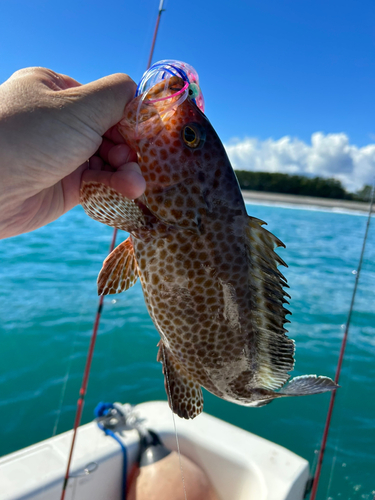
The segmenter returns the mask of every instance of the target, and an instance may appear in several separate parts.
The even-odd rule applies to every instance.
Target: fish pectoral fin
[[[132,232],[145,225],[145,219],[142,210],[135,204],[133,200],[128,199],[115,190],[102,183],[95,182],[83,183],[80,193],[80,202],[86,213],[93,219],[102,223],[128,232]]]
[[[331,378],[324,376],[308,375],[304,375],[293,378],[283,390],[277,393],[278,395],[283,396],[297,396],[317,394],[326,392],[331,391],[339,387]]]
[[[129,238],[116,247],[105,260],[102,268],[99,274],[97,282],[98,288],[98,295],[116,294],[126,290],[133,286],[137,280],[138,276],[138,269],[134,253],[134,249],[131,238]]]
[[[200,385],[192,379],[178,362],[165,347],[161,340],[158,345],[159,349],[156,361],[160,361],[163,365],[163,372],[165,380],[165,388],[168,398],[169,405],[173,412],[182,418],[189,419],[193,419],[203,411],[203,395]]]

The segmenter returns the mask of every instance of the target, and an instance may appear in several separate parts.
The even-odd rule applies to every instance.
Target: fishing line
[[[311,470],[313,470],[315,471],[317,464],[319,452],[320,441],[318,440],[317,439],[316,444],[314,447],[314,457],[311,466]]]
[[[326,492],[326,498],[329,496],[333,478],[335,471],[338,454],[339,443],[342,441],[343,423],[343,412],[339,411],[338,415],[336,418],[336,427],[333,431],[337,434],[333,440],[334,444],[334,452],[330,470],[329,481]],[[346,380],[351,380],[351,376],[353,365],[353,352],[349,357],[346,366]],[[348,400],[349,392],[349,384],[344,384],[340,391],[342,404]],[[343,324],[342,329],[346,328]]]
[[[70,375],[74,355],[76,351],[77,345],[77,337],[80,329],[76,329],[74,336],[74,339],[72,343],[67,365],[67,370],[64,377],[61,390],[59,403],[57,412],[57,416],[53,428],[52,437],[56,435],[61,416],[63,403],[65,398],[66,391],[67,385]],[[81,323],[83,314],[84,307],[85,306],[81,305],[77,323]]]
[[[67,384],[70,374],[72,363],[73,355],[75,351],[76,341],[76,337],[75,335],[75,339],[72,345],[71,351],[69,357],[67,370],[65,375],[63,379],[63,382],[61,391],[59,404],[57,412],[57,416],[53,428],[52,436],[56,436],[58,426],[61,416],[63,403],[65,396]]]
[[[110,367],[110,360],[113,359],[112,353],[113,351],[114,335],[110,333],[108,335],[109,340],[106,339],[105,343],[108,347],[106,356],[104,356],[104,364],[106,367]],[[96,433],[95,436],[95,442],[93,448],[93,455],[95,455],[98,450],[100,441],[102,437],[100,433]],[[112,298],[111,302],[113,305],[117,303],[118,299]],[[103,400],[100,396],[99,400]],[[107,303],[108,305],[108,300]],[[107,379],[107,374],[106,377]]]
[[[88,382],[95,345],[100,321],[101,314],[103,306],[104,296],[101,294],[99,301],[92,334],[90,341],[83,378],[78,400],[74,425],[73,430],[73,435],[70,448],[67,466],[64,478],[64,480],[60,500],[64,500],[69,478],[71,464],[78,427],[79,427],[82,415],[84,403],[84,399],[87,391]],[[114,229],[113,235],[109,251],[110,254],[114,248],[117,234],[117,229]]]
[[[359,261],[357,269],[355,281],[347,320],[344,335],[342,341],[335,377],[335,383],[338,384],[345,351],[354,304],[359,281],[360,274],[367,240],[372,213],[372,209],[374,201],[375,185],[375,181],[373,184],[368,215],[364,237]],[[317,492],[321,470],[331,420],[336,394],[336,389],[332,391],[324,430],[319,455],[317,467],[314,478],[310,500],[315,500]]]
[[[53,438],[57,433],[58,426],[61,418],[63,404],[65,397],[67,385],[70,377],[71,369],[75,353],[77,349],[77,345],[78,333],[82,332],[82,328],[77,328],[74,335],[74,339],[71,345],[67,366],[67,369],[63,381],[60,396],[56,419],[53,427],[52,436]],[[80,324],[82,321],[84,306],[82,304],[78,316],[77,324]],[[76,480],[73,485],[73,489],[72,500],[74,500],[76,493]],[[41,493],[45,492],[49,486],[47,482],[42,489]]]
[[[332,461],[332,466],[331,470],[332,472],[330,475],[328,484],[327,489],[327,495],[326,493],[327,500],[329,500],[329,495],[328,497],[331,488],[333,476],[333,471],[336,463],[337,455],[335,454]],[[336,451],[338,446],[336,443]]]
[[[163,343],[161,346],[163,356],[163,360],[165,372],[165,376],[167,384],[169,398],[172,415],[173,423],[175,432],[176,442],[178,453],[179,461],[181,476],[183,487],[185,500],[187,500],[187,495],[182,463],[178,436],[177,429],[173,407],[173,403],[170,386],[167,367],[165,353]]]

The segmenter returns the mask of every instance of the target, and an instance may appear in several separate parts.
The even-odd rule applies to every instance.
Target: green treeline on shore
[[[299,175],[292,175],[281,173],[259,172],[252,171],[236,170],[235,172],[239,182],[241,189],[279,193],[340,199],[363,201],[368,201],[370,196],[371,190],[371,186],[366,186],[356,193],[350,193],[345,190],[340,181],[330,178],[315,177],[311,178]]]

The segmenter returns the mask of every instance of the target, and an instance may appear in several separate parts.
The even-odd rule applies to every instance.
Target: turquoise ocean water
[[[98,300],[96,294],[96,278],[108,249],[113,230],[91,220],[79,206],[54,223],[35,232],[0,242],[0,456],[72,428],[77,398]],[[288,332],[297,341],[295,375],[315,373],[334,377],[343,330],[347,317],[366,221],[365,215],[260,205],[248,205],[249,214],[267,221],[269,229],[287,244],[287,248],[278,251],[290,267],[284,271],[290,286],[292,317]],[[375,491],[375,226],[373,221],[370,231],[340,383],[318,495],[318,499],[373,499]],[[83,418],[83,423],[92,420],[94,407],[100,400],[139,403],[146,400],[165,399],[161,366],[156,360],[158,335],[146,311],[140,286],[138,282],[130,291],[106,299],[94,357]],[[329,401],[329,394],[280,400],[262,408],[245,408],[220,400],[205,392],[205,411],[286,447],[315,464]],[[127,235],[120,232],[118,242]]]

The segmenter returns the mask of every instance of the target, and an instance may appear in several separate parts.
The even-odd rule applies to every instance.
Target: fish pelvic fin
[[[249,285],[252,291],[251,311],[256,338],[257,360],[257,366],[254,377],[253,383],[255,387],[271,390],[279,389],[289,380],[289,372],[294,368],[294,341],[286,336],[284,324],[288,322],[286,315],[291,313],[284,306],[289,296],[284,290],[287,285],[286,279],[278,269],[278,265],[287,265],[273,249],[278,246],[286,246],[271,233],[262,227],[265,222],[249,216],[245,230],[245,237],[249,268]]]
[[[168,398],[169,405],[173,412],[182,418],[189,419],[193,419],[203,411],[203,395],[200,385],[192,379],[164,345],[162,341],[158,343],[159,348],[157,360],[163,364],[163,372],[165,380],[165,388]]]
[[[143,212],[133,200],[128,199],[112,188],[102,183],[95,182],[83,183],[80,193],[80,198],[81,204],[87,214],[95,220],[105,224],[131,233],[145,225],[145,220]]]
[[[131,238],[130,236],[129,238],[116,247],[105,260],[102,268],[99,274],[97,282],[98,288],[98,295],[104,295],[120,293],[128,289],[134,285],[138,278],[138,269],[134,253],[134,249]]]

